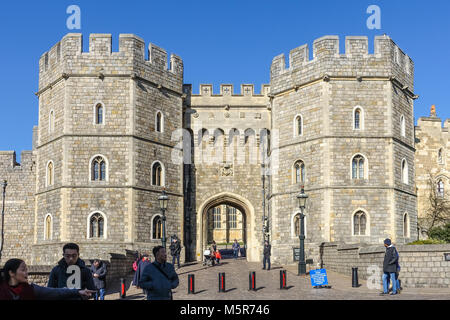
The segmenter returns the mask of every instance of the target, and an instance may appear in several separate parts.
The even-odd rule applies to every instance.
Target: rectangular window
[[[214,228],[221,228],[221,211],[220,207],[215,207],[217,208],[213,208],[213,214]]]
[[[236,208],[228,208],[228,227],[231,229],[236,229],[237,227],[237,215]]]

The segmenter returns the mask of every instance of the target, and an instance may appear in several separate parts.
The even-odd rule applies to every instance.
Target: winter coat
[[[233,243],[232,247],[233,251],[234,249],[235,251],[240,249],[240,247],[239,243],[235,242],[237,243]]]
[[[63,288],[67,287],[67,279],[74,273],[67,273],[68,266],[63,257],[58,263],[58,265],[53,268],[50,273],[48,282],[47,287],[58,288]],[[81,289],[97,290],[95,285],[92,277],[91,272],[85,265],[84,261],[79,258],[75,264],[80,267],[81,275]]]
[[[398,258],[397,251],[394,246],[390,245],[392,246],[387,247],[383,263],[383,272],[388,273],[395,273],[397,270],[397,266]]]
[[[142,277],[142,275],[146,266],[150,264],[151,264],[150,260],[141,260],[138,264],[138,266],[134,276],[133,283],[134,286],[139,286],[140,288],[139,282]]]
[[[145,267],[144,272],[140,281],[139,282],[139,286],[146,290],[147,294],[147,300],[172,300],[172,289],[176,288],[179,284],[179,279],[177,274],[172,264],[168,263],[160,264],[156,261]],[[163,272],[168,276],[166,277],[157,267],[161,268]]]
[[[101,261],[97,269],[92,263],[90,270],[93,278],[94,284],[97,289],[104,289],[106,285],[106,277],[107,271],[106,264],[102,262]],[[98,278],[94,277],[94,274],[98,274],[99,276]]]
[[[264,245],[264,252],[263,250],[264,257],[270,257],[271,255],[271,245],[269,244],[270,245],[265,246],[267,245]]]
[[[29,284],[25,283],[19,285],[13,288],[9,286],[7,282],[3,282],[0,286],[0,300],[55,300],[72,299],[76,299],[81,298],[77,289],[57,288],[53,288],[43,287],[33,283]]]
[[[172,242],[172,244],[170,246],[170,252],[172,256],[176,256],[180,254],[181,250],[181,245],[179,240],[175,241],[177,242]]]

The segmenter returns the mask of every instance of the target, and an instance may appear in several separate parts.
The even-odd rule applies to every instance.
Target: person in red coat
[[[50,288],[37,285],[33,283],[29,284],[27,267],[24,261],[20,259],[11,259],[6,262],[2,271],[0,274],[0,300],[60,300],[76,298],[82,298],[86,299],[92,296],[95,291],[89,290],[83,290],[63,288]]]

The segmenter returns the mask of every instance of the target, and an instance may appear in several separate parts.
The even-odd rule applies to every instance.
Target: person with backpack
[[[176,288],[179,284],[179,279],[173,265],[167,262],[167,256],[165,248],[161,246],[157,246],[153,248],[153,253],[155,257],[155,261],[145,267],[142,277],[138,285],[147,291],[147,300],[173,300],[172,289]]]
[[[148,254],[143,254],[141,260],[137,264],[135,275],[132,284],[138,288],[142,288],[141,287],[139,283],[142,277],[145,267],[149,265],[151,262],[149,258]],[[145,289],[143,289],[143,293],[146,294],[147,294]]]
[[[97,291],[94,297],[94,300],[98,300],[100,297],[100,300],[104,300],[105,291],[106,283],[106,272],[107,274],[106,264],[101,261],[102,260],[97,259],[96,258],[90,268]]]
[[[178,267],[177,269],[181,268],[180,267],[180,258],[181,248],[181,244],[177,237],[175,235],[172,239],[172,242],[169,248],[172,256],[172,264],[175,265],[175,259],[177,259]]]
[[[63,288],[72,286],[73,284],[81,286],[77,289],[87,289],[96,291],[96,289],[91,272],[85,265],[85,262],[79,258],[79,248],[77,244],[73,243],[69,243],[63,246],[63,258],[58,263],[58,265],[53,268],[50,273],[47,287],[56,288]]]

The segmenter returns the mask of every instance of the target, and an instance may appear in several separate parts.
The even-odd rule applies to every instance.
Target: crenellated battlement
[[[133,34],[119,34],[119,52],[112,52],[112,34],[89,34],[89,52],[83,52],[83,36],[79,33],[69,33],[49,50],[42,55],[39,61],[40,78],[39,85],[40,90],[60,78],[75,75],[97,76],[101,78],[109,76],[133,75],[144,78],[150,78],[150,81],[166,86],[173,90],[180,91],[183,77],[183,60],[178,56],[171,53],[169,62],[167,51],[152,43],[148,44],[148,60],[145,56],[145,43],[143,39]]]
[[[16,152],[14,151],[0,151],[0,167],[3,169],[13,169],[17,167],[27,168],[31,168],[33,165],[33,151],[25,150],[21,152],[21,161],[19,164],[17,161]]]
[[[444,132],[449,132],[450,126],[450,119],[448,118],[443,121],[442,123],[442,119],[438,117],[436,113],[436,109],[435,105],[432,105],[431,108],[430,115],[427,117],[419,117],[418,121],[417,122],[417,126],[415,126],[416,131],[421,131],[438,130]]]
[[[328,35],[313,41],[313,59],[309,60],[309,48],[308,44],[292,49],[289,54],[289,67],[286,68],[285,55],[281,54],[273,58],[271,66],[271,83],[274,84],[272,90],[276,92],[283,90],[282,83],[285,75],[292,78],[298,85],[305,82],[325,76],[370,77],[394,77],[413,91],[413,83],[414,63],[387,35],[376,36],[374,40],[374,54],[369,54],[369,45],[367,36],[347,36],[345,39],[345,52],[340,55],[339,48],[339,37]]]
[[[254,88],[254,84],[240,84],[240,93],[234,94],[234,88],[233,84],[220,84],[220,93],[213,93],[213,84],[200,84],[199,90],[199,94],[192,94],[192,86],[188,84],[183,86],[183,91],[185,94],[189,94],[193,96],[213,97],[215,96],[219,97],[234,96],[247,97],[245,96],[253,97],[253,96],[257,97],[268,96],[270,89],[270,84],[262,84],[261,89],[259,94],[256,94]]]

